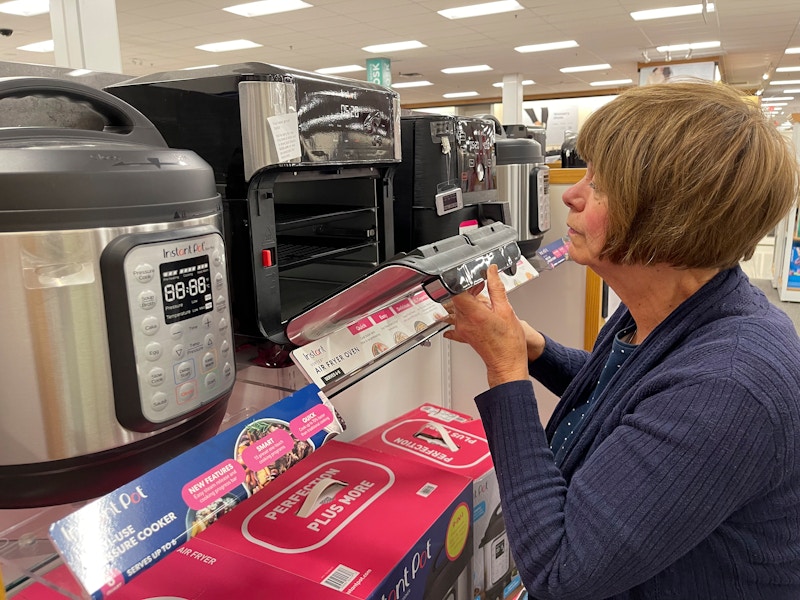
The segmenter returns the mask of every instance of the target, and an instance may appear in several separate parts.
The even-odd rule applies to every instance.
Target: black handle
[[[107,124],[102,132],[74,129],[46,127],[0,128],[0,140],[19,137],[47,137],[55,135],[73,137],[93,137],[109,135],[118,140],[121,135],[127,141],[155,146],[167,147],[166,142],[152,123],[141,113],[133,107],[111,94],[83,84],[59,79],[43,77],[9,77],[0,79],[0,98],[33,96],[62,97],[87,103],[98,113],[106,119]]]

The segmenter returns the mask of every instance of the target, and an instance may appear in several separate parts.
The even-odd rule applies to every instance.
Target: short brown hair
[[[580,129],[576,151],[593,167],[595,186],[608,197],[608,226],[606,243],[601,256],[619,264],[665,263],[680,268],[728,268],[752,256],[759,241],[781,220],[795,203],[799,169],[790,145],[754,104],[744,99],[744,95],[726,85],[694,81],[669,83],[632,88],[594,112]]]

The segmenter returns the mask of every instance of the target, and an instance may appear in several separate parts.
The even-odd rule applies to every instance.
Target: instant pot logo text
[[[209,249],[206,241],[184,245],[186,246],[177,246],[168,250],[163,250],[163,256],[165,259],[191,255],[193,254],[207,252]]]
[[[428,561],[432,558],[431,545],[431,540],[428,539],[425,548],[419,552],[413,552],[410,556],[407,563],[404,568],[402,576],[396,583],[393,589],[387,594],[381,595],[381,600],[399,600],[406,597],[410,588],[418,574],[422,573]]]
[[[115,497],[108,496],[104,502],[102,508],[97,516],[103,519],[113,520],[116,515],[119,515],[130,508],[136,506],[148,497],[141,486],[137,486],[133,492],[121,492]],[[73,527],[61,527],[62,532],[69,541],[74,542],[81,536],[77,535]]]

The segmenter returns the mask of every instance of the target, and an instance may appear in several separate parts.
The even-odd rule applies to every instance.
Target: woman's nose
[[[562,193],[562,202],[568,207],[577,210],[581,200],[581,182],[577,182]]]

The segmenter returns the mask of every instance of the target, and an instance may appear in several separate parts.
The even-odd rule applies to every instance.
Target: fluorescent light
[[[14,0],[0,4],[0,12],[13,15],[22,16],[32,16],[49,13],[49,0]]]
[[[800,85],[800,80],[773,80],[769,82],[769,85],[774,85],[778,86],[783,85]]]
[[[74,69],[76,70],[69,71],[66,75],[76,77],[85,75],[93,72],[92,70],[86,69]]]
[[[54,52],[54,41],[52,40],[43,41],[29,44],[22,46],[16,48],[19,50],[34,52],[39,52],[43,53],[48,52]]]
[[[793,72],[800,71],[800,66],[795,66],[797,67],[780,67],[775,69],[776,72]]]
[[[708,42],[703,42],[662,46],[655,48],[659,52],[678,52],[682,51],[706,49],[719,47],[722,44],[718,41],[710,41]]]
[[[212,52],[221,52],[261,47],[262,45],[243,39],[236,40],[232,40],[223,42],[212,43],[200,45],[195,47],[197,49]]]
[[[456,67],[441,69],[441,72],[448,74],[455,74],[473,72],[489,71],[493,69],[488,65],[477,65],[460,67]]]
[[[800,94],[800,88],[796,89],[784,89],[782,92],[785,94]]]
[[[786,106],[789,104],[785,102],[763,102],[762,100],[762,106],[770,106],[774,107],[779,106]]]
[[[468,97],[477,96],[480,94],[476,91],[467,91],[463,92],[459,92],[449,93],[442,94],[444,98],[455,98]]]
[[[788,48],[785,50],[785,54],[800,54],[800,47],[791,47],[793,48]]]
[[[207,65],[201,65],[199,66],[187,67],[179,70],[196,70],[200,69],[217,67],[220,65],[216,64],[209,64]]]
[[[354,64],[346,65],[316,69],[315,72],[322,74],[335,74],[356,72],[365,70],[365,67]]]
[[[364,47],[361,49],[367,52],[376,53],[390,52],[421,48],[428,47],[424,44],[415,40],[391,43],[375,45]]]
[[[612,86],[623,85],[632,83],[632,79],[621,79],[619,80],[614,80],[600,81],[590,82],[589,86]]]
[[[429,86],[434,84],[426,80],[419,80],[421,81],[404,82],[392,84],[391,88],[408,88]]]
[[[514,0],[501,0],[492,2],[478,4],[459,7],[438,11],[438,14],[449,19],[456,19],[473,17],[513,11],[518,10],[522,10],[524,7]]]
[[[630,16],[637,21],[690,15],[701,14],[703,10],[703,4],[688,5],[631,12]],[[715,12],[715,7],[714,3],[707,3],[707,12]]]
[[[524,80],[519,83],[524,86],[531,85],[535,84],[535,80]],[[495,87],[502,88],[503,86],[503,82],[497,82],[492,84],[494,88]]]
[[[547,51],[561,49],[570,48],[580,46],[575,40],[565,41],[548,43],[529,45],[521,46],[513,48],[518,52],[523,53]]]
[[[262,0],[223,8],[222,10],[246,17],[253,17],[297,10],[314,6],[300,0]]]
[[[762,98],[762,103],[765,102],[774,102],[787,101],[794,100],[794,96],[778,96],[776,97]]]
[[[593,65],[589,65],[581,66],[560,68],[560,72],[565,73],[571,73],[592,71],[610,69],[612,65],[608,64],[597,64]]]

